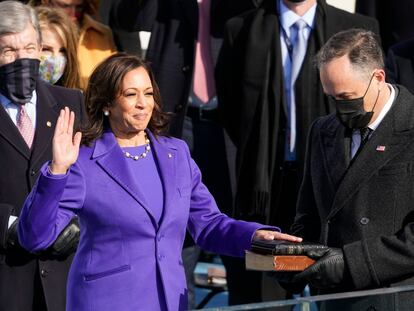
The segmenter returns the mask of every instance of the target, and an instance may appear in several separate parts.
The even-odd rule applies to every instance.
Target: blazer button
[[[30,175],[33,176],[37,173],[36,172],[35,170],[31,170]]]
[[[48,275],[48,271],[43,269],[41,271],[41,275],[42,277],[46,277]]]
[[[364,217],[360,219],[360,223],[363,225],[364,225],[368,224],[370,220],[368,219],[370,218]]]
[[[184,72],[188,72],[190,70],[190,66],[188,65],[186,65],[182,67],[182,71]]]

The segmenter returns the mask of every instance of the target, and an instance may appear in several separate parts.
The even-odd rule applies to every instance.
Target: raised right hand
[[[71,112],[68,107],[61,110],[56,125],[52,143],[53,157],[49,170],[53,174],[65,174],[72,164],[76,162],[79,152],[79,148],[81,140],[81,132],[77,132],[73,137],[73,131],[75,116],[74,111]]]

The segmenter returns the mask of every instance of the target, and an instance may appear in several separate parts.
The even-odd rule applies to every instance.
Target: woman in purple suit
[[[187,305],[186,283],[181,258],[181,250],[186,230],[190,232],[197,243],[205,249],[226,255],[243,256],[253,239],[281,239],[296,241],[300,239],[279,232],[277,228],[265,228],[260,224],[234,220],[219,212],[213,198],[201,181],[200,170],[191,158],[186,144],[180,140],[162,136],[167,123],[166,115],[161,111],[160,95],[150,68],[138,58],[124,54],[117,54],[110,57],[96,68],[90,79],[86,95],[87,111],[90,123],[87,129],[73,135],[74,114],[67,109],[61,111],[53,140],[53,161],[45,164],[36,185],[26,201],[20,220],[18,229],[20,242],[27,249],[34,252],[47,248],[76,213],[79,218],[81,232],[80,243],[70,271],[67,289],[67,310],[83,311],[88,310],[184,310]]]

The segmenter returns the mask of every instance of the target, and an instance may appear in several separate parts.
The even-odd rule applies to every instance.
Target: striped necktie
[[[25,105],[18,105],[19,107],[19,111],[17,119],[17,124],[16,124],[18,129],[29,148],[33,147],[32,146],[33,141],[34,137],[34,129],[33,124],[30,118],[27,113]]]

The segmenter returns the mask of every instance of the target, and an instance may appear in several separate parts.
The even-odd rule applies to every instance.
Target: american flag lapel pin
[[[376,151],[380,152],[384,152],[386,150],[386,146],[382,145],[378,145],[376,148]]]

